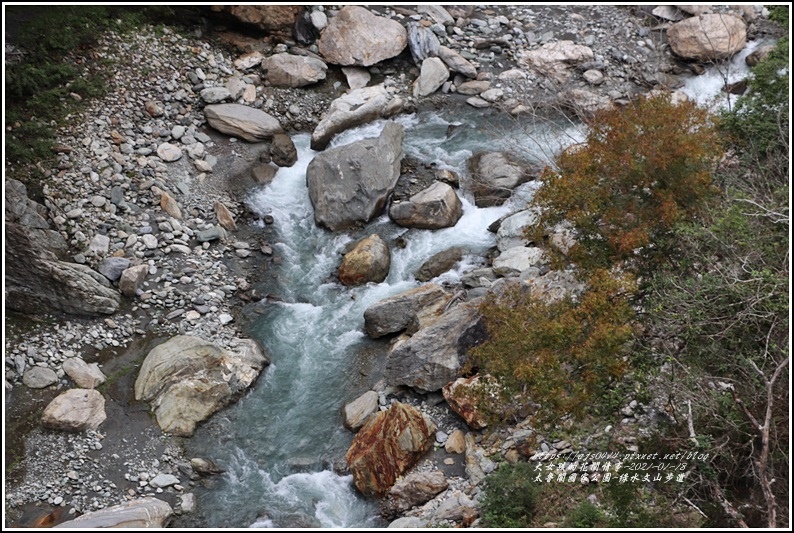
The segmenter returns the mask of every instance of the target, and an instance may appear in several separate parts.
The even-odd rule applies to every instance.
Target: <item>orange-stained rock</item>
[[[213,5],[210,9],[215,12],[226,12],[240,22],[254,26],[267,32],[283,33],[289,36],[296,18],[302,7],[298,5]]]
[[[442,392],[444,397],[451,409],[460,415],[472,429],[481,429],[486,427],[487,423],[477,408],[476,403],[476,397],[472,390],[480,384],[479,374],[469,378],[461,378],[449,383],[442,388]]]
[[[422,456],[430,449],[435,439],[436,426],[416,408],[402,403],[395,403],[388,410],[380,412],[369,420],[357,434],[346,456],[347,462],[353,475],[355,487],[367,497],[382,496],[388,491],[398,478],[419,461]]]
[[[379,235],[374,234],[364,239],[345,255],[339,269],[339,278],[342,284],[347,286],[360,285],[370,282],[380,283],[385,280],[389,273],[391,256],[388,246]]]

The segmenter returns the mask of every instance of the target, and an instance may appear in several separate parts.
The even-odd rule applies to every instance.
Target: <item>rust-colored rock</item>
[[[356,487],[363,495],[371,497],[379,497],[384,495],[401,475],[417,463],[433,444],[436,427],[417,408],[401,403],[395,403],[388,410],[380,412],[369,420],[355,437],[346,457]]]
[[[182,215],[181,210],[177,201],[171,196],[167,193],[163,191],[160,197],[160,203],[161,209],[171,216],[177,219],[182,219]]]
[[[373,234],[363,240],[352,250],[345,255],[339,269],[339,278],[342,284],[349,286],[360,285],[370,282],[380,283],[384,281],[389,274],[391,256],[388,246],[379,235]]]
[[[229,210],[222,202],[216,201],[214,204],[214,208],[218,222],[225,229],[229,231],[234,231],[237,229],[235,220],[233,216]]]
[[[251,25],[270,33],[282,33],[287,35],[291,34],[292,27],[298,14],[303,7],[299,5],[280,5],[272,4],[270,5],[217,5],[211,6],[211,10],[215,12],[224,12],[229,14],[240,22]]]
[[[480,385],[480,381],[479,374],[470,378],[461,378],[449,383],[442,388],[442,393],[450,408],[461,416],[472,429],[481,429],[486,427],[487,423],[477,408],[474,389]]]

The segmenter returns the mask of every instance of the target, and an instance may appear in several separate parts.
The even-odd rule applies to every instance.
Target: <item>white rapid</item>
[[[315,154],[309,147],[309,135],[298,135],[294,139],[300,157],[294,167],[281,169],[271,184],[252,193],[248,204],[257,212],[274,216],[279,241],[274,250],[284,261],[272,270],[270,291],[283,301],[262,303],[263,312],[249,333],[260,340],[272,356],[272,364],[250,392],[235,405],[211,418],[187,444],[190,453],[211,458],[228,470],[207,489],[198,489],[197,513],[191,521],[204,527],[383,527],[375,505],[356,494],[351,477],[334,474],[333,463],[341,461],[354,436],[341,426],[340,407],[370,388],[369,367],[374,356],[387,350],[386,344],[368,340],[363,332],[363,310],[378,300],[418,285],[412,274],[429,256],[453,246],[465,246],[473,253],[454,271],[444,274],[438,281],[456,281],[461,272],[477,264],[476,254],[494,245],[494,236],[486,230],[489,224],[527,200],[535,186],[527,184],[508,206],[478,209],[464,193],[464,214],[455,227],[436,231],[411,229],[404,249],[393,248],[391,270],[386,282],[346,289],[333,279],[344,245],[354,238],[377,232],[388,242],[406,232],[384,216],[372,222],[359,234],[332,233],[316,226],[306,186],[306,169]],[[468,117],[455,116],[464,123],[449,139],[446,135],[450,122],[435,114],[398,118],[406,128],[404,151],[420,160],[465,173],[465,162],[474,150],[508,147],[502,140],[527,134],[511,121],[493,129]],[[378,135],[384,123],[380,121],[344,134],[334,141],[334,146]],[[564,143],[576,130],[560,131],[558,141]],[[550,125],[546,131],[536,130],[538,137],[553,133]]]

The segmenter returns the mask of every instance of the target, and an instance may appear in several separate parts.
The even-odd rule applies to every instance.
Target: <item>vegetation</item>
[[[636,361],[655,361],[646,396],[666,399],[670,423],[656,425],[650,451],[708,452],[705,460],[693,462],[686,482],[678,485],[598,485],[598,505],[579,495],[576,484],[553,489],[551,484],[532,488],[533,500],[520,509],[488,503],[484,523],[506,527],[538,527],[550,520],[571,527],[641,527],[676,524],[652,513],[662,500],[685,502],[693,511],[681,526],[704,520],[706,526],[788,527],[789,497],[789,176],[789,120],[788,39],[780,39],[772,53],[754,68],[747,95],[717,118],[690,104],[676,106],[664,98],[642,100],[626,109],[597,116],[584,143],[560,155],[535,198],[543,211],[542,222],[530,235],[554,256],[554,268],[573,267],[586,287],[580,296],[545,303],[516,288],[482,305],[491,339],[473,352],[471,371],[488,372],[505,390],[499,402],[539,403],[533,422],[551,425],[572,415],[603,410],[622,376],[637,374]],[[525,467],[507,467],[501,475],[488,477],[485,502],[492,502],[531,481]],[[568,222],[577,243],[568,250],[555,248],[556,241],[545,237],[550,228]],[[538,514],[536,500],[543,499],[545,516]]]

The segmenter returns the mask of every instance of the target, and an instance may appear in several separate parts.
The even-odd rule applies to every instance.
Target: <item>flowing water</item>
[[[392,248],[391,272],[384,283],[346,289],[333,279],[344,245],[355,238],[377,232],[388,242],[407,232],[382,216],[355,235],[330,232],[316,227],[306,185],[306,169],[315,154],[309,147],[309,135],[298,135],[294,139],[300,157],[294,167],[281,169],[271,184],[252,193],[247,203],[257,212],[273,215],[279,239],[275,252],[283,258],[282,265],[271,270],[271,292],[284,301],[262,304],[264,311],[248,332],[264,344],[273,360],[252,391],[230,408],[216,415],[189,440],[190,453],[212,458],[227,470],[210,490],[198,490],[197,514],[193,520],[207,527],[382,527],[375,505],[357,495],[350,476],[337,475],[331,466],[343,457],[354,435],[342,427],[339,408],[373,386],[360,370],[370,364],[374,352],[385,353],[387,344],[368,340],[363,332],[363,311],[378,300],[417,286],[412,274],[428,257],[451,246],[464,246],[472,252],[455,271],[447,272],[437,282],[456,281],[461,272],[481,263],[476,255],[494,245],[494,235],[486,230],[489,224],[510,211],[512,205],[480,209],[463,190],[463,216],[455,227],[436,231],[412,230],[406,234],[406,248]],[[404,151],[422,161],[465,174],[465,163],[475,150],[506,147],[505,140],[515,142],[518,132],[526,133],[513,121],[489,125],[458,113],[455,118],[462,123],[448,138],[447,131],[451,121],[436,113],[398,118],[406,129]],[[555,131],[549,126],[534,130],[533,141],[527,143],[526,156],[543,160],[543,150],[533,153],[533,147],[569,142],[566,135],[577,135],[573,129]],[[334,140],[333,147],[379,134],[385,122],[381,121],[347,132]],[[520,206],[535,188],[527,183],[512,202]]]
[[[537,186],[531,182],[521,187],[506,206],[480,209],[474,206],[464,184],[460,192],[465,212],[455,227],[441,230],[407,230],[393,225],[385,215],[371,222],[361,233],[332,233],[316,227],[306,185],[305,170],[315,154],[309,147],[309,135],[298,135],[294,139],[300,157],[294,167],[281,169],[271,184],[253,192],[247,202],[254,211],[274,216],[279,242],[275,249],[284,261],[270,272],[270,292],[284,301],[263,303],[264,313],[254,321],[249,334],[267,347],[273,361],[251,391],[235,405],[216,415],[188,441],[189,453],[212,458],[227,470],[209,489],[197,489],[197,512],[190,521],[205,527],[383,527],[375,504],[360,497],[353,488],[352,477],[334,474],[333,464],[342,460],[354,436],[342,427],[339,408],[373,386],[368,368],[375,353],[385,354],[387,344],[368,340],[363,332],[363,310],[378,300],[417,286],[412,274],[429,256],[452,246],[464,246],[472,252],[456,269],[441,276],[439,282],[456,282],[462,272],[482,262],[476,255],[494,245],[494,236],[487,231],[488,224],[525,204]],[[479,111],[458,111],[453,119],[434,112],[397,118],[406,128],[404,151],[419,160],[466,175],[466,160],[478,149],[506,149],[544,163],[559,149],[583,137],[577,126],[550,122],[520,123],[492,115],[492,123]],[[345,245],[354,239],[377,232],[388,242],[405,233],[406,248],[392,248],[391,270],[386,282],[353,288],[342,287],[333,277]],[[684,91],[699,102],[706,102],[721,90],[723,78],[715,70],[688,81]],[[380,134],[384,123],[380,121],[339,135],[332,147]],[[730,66],[731,76],[746,75],[743,52]]]

